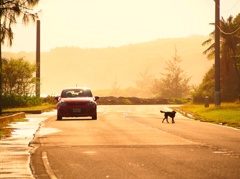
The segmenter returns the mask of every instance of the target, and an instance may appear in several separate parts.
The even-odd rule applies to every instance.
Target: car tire
[[[97,114],[93,116],[92,117],[93,120],[97,120]]]
[[[62,117],[58,115],[57,116],[57,120],[62,120]]]

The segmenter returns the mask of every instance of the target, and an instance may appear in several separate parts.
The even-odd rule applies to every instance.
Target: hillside
[[[76,47],[61,47],[53,49],[50,52],[41,52],[41,94],[59,94],[62,88],[72,86],[87,86],[95,90],[111,89],[114,82],[116,82],[122,88],[124,88],[135,85],[135,81],[139,78],[139,73],[146,70],[148,68],[154,77],[160,77],[160,74],[163,73],[166,66],[166,61],[171,59],[174,55],[176,46],[178,55],[182,58],[182,68],[191,79],[191,83],[196,85],[200,83],[204,75],[212,65],[214,61],[208,61],[202,53],[206,47],[202,47],[202,42],[206,40],[208,37],[196,36],[187,38],[169,39],[159,39],[155,41],[129,45],[118,47],[114,47],[94,49],[84,49]],[[2,56],[9,58],[23,57],[28,60],[35,62],[35,52],[28,52],[10,53],[4,52]]]

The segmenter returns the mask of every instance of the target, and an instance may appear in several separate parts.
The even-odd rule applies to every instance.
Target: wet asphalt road
[[[160,123],[164,115],[159,113],[159,110],[167,110],[166,106],[158,105],[138,106],[98,106],[98,120],[91,120],[90,118],[66,119],[59,121],[56,120],[56,116],[47,119],[36,134],[35,139],[31,141],[31,146],[35,147],[32,154],[31,161],[34,177],[42,179],[49,178],[75,179],[76,178],[232,178],[240,178],[240,130],[212,124],[191,120],[177,113],[176,117],[175,124]]]
[[[14,129],[11,137],[5,138],[0,140],[0,178],[3,179],[19,179],[17,178],[24,179],[30,179],[34,178],[31,170],[29,166],[30,164],[30,152],[33,148],[28,145],[33,138],[41,123],[45,120],[52,116],[56,115],[56,112],[52,111],[54,112],[50,112],[39,114],[27,114],[26,117],[27,122],[19,122],[13,123],[8,127]]]

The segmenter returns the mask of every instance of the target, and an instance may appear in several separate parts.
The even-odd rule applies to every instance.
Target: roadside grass
[[[35,111],[49,111],[56,108],[56,105],[55,104],[51,104],[45,103],[45,104],[38,106],[27,107],[17,108],[12,108],[4,109],[3,112],[3,116],[4,114],[5,113],[14,113],[24,111],[30,111],[28,112]]]
[[[1,119],[1,116],[0,119],[0,140],[3,137],[10,137],[11,135],[11,133],[14,129],[7,126],[11,123],[18,122],[26,122],[27,120],[23,118],[7,118]]]
[[[240,129],[240,104],[238,103],[222,103],[219,107],[215,107],[215,105],[214,104],[210,104],[210,106],[206,108],[204,105],[205,104],[194,104],[191,103],[178,107],[179,110],[190,114],[194,116],[194,119],[199,120],[205,122],[210,122],[223,125],[234,127]]]
[[[8,126],[10,123],[19,122],[26,122],[27,120],[23,118],[1,118],[7,116],[20,112],[25,111],[30,111],[28,112],[35,111],[49,111],[56,108],[56,105],[50,104],[44,104],[40,106],[29,107],[19,108],[15,108],[3,109],[2,114],[1,116],[0,114],[0,139],[4,137],[10,137],[13,129],[8,127]]]

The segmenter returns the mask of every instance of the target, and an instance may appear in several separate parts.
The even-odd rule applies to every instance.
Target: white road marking
[[[48,160],[47,153],[48,152],[42,152],[42,158],[45,169],[51,179],[57,179],[57,178],[53,171],[52,170]]]

